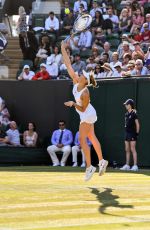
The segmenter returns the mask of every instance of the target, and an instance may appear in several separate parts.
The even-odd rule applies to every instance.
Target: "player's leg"
[[[103,175],[105,173],[107,165],[108,165],[108,161],[104,160],[102,155],[102,151],[100,143],[97,138],[95,134],[94,128],[94,124],[92,124],[90,130],[88,134],[88,137],[91,142],[92,143],[98,157],[99,161],[99,175]]]
[[[96,168],[91,165],[91,160],[90,149],[87,143],[87,140],[86,139],[90,130],[91,126],[92,125],[84,122],[80,124],[79,131],[79,138],[81,146],[82,149],[85,155],[86,163],[87,166],[85,176],[85,181],[88,181],[92,176],[96,170]]]

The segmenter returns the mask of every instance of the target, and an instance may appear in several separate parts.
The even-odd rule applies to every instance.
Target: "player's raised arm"
[[[65,66],[66,64],[67,70],[68,72],[73,81],[74,84],[78,83],[78,78],[79,78],[78,76],[73,69],[71,63],[70,59],[66,51],[66,46],[65,42],[62,42],[61,45],[61,50],[64,62]]]

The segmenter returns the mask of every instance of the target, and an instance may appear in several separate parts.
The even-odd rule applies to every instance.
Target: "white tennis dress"
[[[93,106],[89,103],[85,111],[83,112],[82,112],[77,109],[75,110],[79,113],[81,122],[79,123],[83,123],[84,122],[92,124],[96,122],[97,120],[97,116],[96,111]],[[83,88],[79,93],[77,89],[78,85],[79,84],[75,84],[73,88],[73,93],[76,103],[80,106],[82,106],[81,96],[84,90],[88,88],[84,87],[86,88]]]

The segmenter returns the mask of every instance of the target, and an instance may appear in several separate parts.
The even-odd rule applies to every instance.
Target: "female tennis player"
[[[76,102],[72,101],[65,102],[64,104],[69,107],[75,107],[76,111],[79,113],[80,117],[80,123],[79,132],[81,148],[82,148],[85,155],[87,169],[86,167],[85,180],[86,181],[90,180],[90,179],[96,170],[96,168],[95,167],[91,165],[91,159],[89,146],[87,145],[86,138],[88,137],[92,143],[97,154],[99,161],[99,176],[103,175],[106,170],[107,164],[108,166],[108,161],[107,161],[103,159],[101,147],[99,142],[96,136],[95,135],[94,128],[94,124],[97,120],[97,117],[96,112],[94,108],[90,103],[90,95],[87,86],[91,86],[96,87],[96,82],[94,78],[93,74],[85,73],[87,72],[83,71],[83,74],[79,77],[74,71],[71,65],[71,63],[68,54],[67,56],[66,47],[67,47],[66,43],[62,42],[61,47],[64,62],[67,68],[69,74],[73,81],[74,86],[73,89],[73,94]]]

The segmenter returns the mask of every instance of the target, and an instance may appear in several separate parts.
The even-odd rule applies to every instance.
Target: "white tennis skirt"
[[[86,122],[84,123],[94,124],[97,120],[97,116],[96,111],[92,105],[90,103],[84,112],[82,112],[76,109],[77,113],[78,112],[80,116],[80,123]]]

